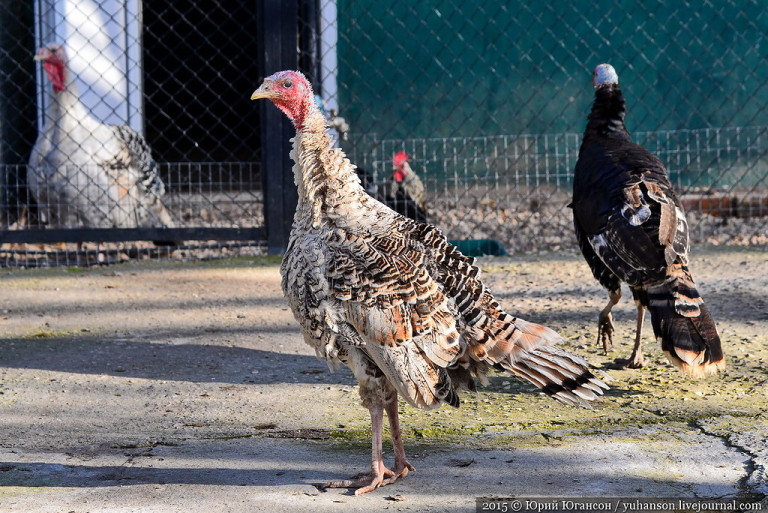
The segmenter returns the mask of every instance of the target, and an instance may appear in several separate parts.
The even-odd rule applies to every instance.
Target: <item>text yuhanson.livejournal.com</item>
[[[563,512],[610,512],[614,513],[647,512],[733,512],[768,511],[768,499],[763,497],[752,499],[728,499],[724,498],[712,499],[681,498],[548,498],[478,498],[476,504],[476,512],[499,512],[503,513],[514,512],[558,513]]]

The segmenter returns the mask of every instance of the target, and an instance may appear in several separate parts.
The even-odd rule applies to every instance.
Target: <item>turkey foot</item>
[[[615,330],[612,321],[612,316],[609,311],[605,316],[602,311],[598,320],[598,329],[597,344],[602,343],[604,354],[608,354],[609,350],[612,349],[612,336]]]
[[[357,488],[354,495],[360,495],[367,493],[396,480],[400,476],[396,476],[394,472],[385,467],[383,463],[369,473],[360,473],[347,480],[337,481],[327,483],[324,487],[331,488]]]
[[[622,369],[631,368],[636,369],[645,367],[647,364],[642,354],[638,352],[639,353],[634,353],[627,359],[622,358],[618,358],[614,360],[614,364],[610,365],[609,368],[614,369]]]
[[[354,494],[358,496],[370,492],[380,487],[393,483],[398,479],[407,475],[410,470],[414,470],[414,467],[406,461],[402,467],[397,466],[398,471],[394,472],[383,465],[383,463],[369,473],[363,473],[355,475],[351,479],[327,483],[324,487],[331,488],[357,488]]]
[[[397,462],[396,463],[395,471],[391,473],[394,475],[382,482],[382,486],[393,483],[399,478],[403,478],[407,476],[409,472],[415,470],[415,468],[409,462],[405,461],[403,463]]]

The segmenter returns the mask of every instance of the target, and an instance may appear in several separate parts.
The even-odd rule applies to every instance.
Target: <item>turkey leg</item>
[[[325,487],[332,488],[357,488],[354,495],[361,495],[374,490],[385,483],[385,478],[390,478],[395,477],[395,473],[385,467],[383,460],[382,447],[382,437],[383,415],[384,409],[381,404],[374,404],[369,408],[372,426],[372,449],[371,472],[357,475],[348,480],[338,481],[328,483]]]
[[[357,475],[348,480],[331,482],[325,485],[329,488],[357,488],[354,495],[362,495],[382,486],[393,483],[399,478],[404,477],[414,468],[406,459],[399,423],[399,415],[397,405],[397,394],[393,394],[391,400],[384,405],[378,403],[373,405],[369,408],[372,425],[372,447],[371,472]],[[383,415],[385,408],[389,420],[395,457],[395,471],[388,469],[383,463],[382,439]]]
[[[612,347],[612,337],[614,330],[611,311],[613,307],[618,303],[621,297],[621,290],[618,289],[614,291],[609,291],[609,301],[605,308],[600,312],[598,322],[598,331],[597,344],[602,342],[604,353],[605,355]]]
[[[393,398],[389,402],[385,404],[385,408],[390,426],[391,435],[395,457],[395,466],[394,475],[386,480],[383,484],[389,484],[395,481],[399,478],[404,477],[411,471],[416,470],[407,460],[405,454],[404,446],[400,429],[397,394],[393,394]]]
[[[640,368],[645,367],[646,363],[642,353],[642,336],[643,326],[646,309],[639,301],[636,301],[637,309],[637,321],[635,342],[631,356],[627,359],[616,359],[617,368]]]

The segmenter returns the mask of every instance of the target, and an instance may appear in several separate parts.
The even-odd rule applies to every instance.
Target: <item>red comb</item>
[[[404,163],[408,161],[410,157],[409,156],[406,152],[402,151],[395,154],[393,159],[393,163],[394,167],[401,167]]]

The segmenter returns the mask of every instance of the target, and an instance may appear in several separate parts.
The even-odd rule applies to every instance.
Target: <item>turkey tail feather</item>
[[[564,340],[556,332],[544,326],[516,318],[501,309],[500,305],[478,278],[479,269],[455,248],[442,239],[439,243],[444,259],[441,263],[446,266],[445,289],[453,299],[460,315],[459,327],[462,335],[468,343],[468,355],[476,361],[492,363],[497,370],[507,371],[531,382],[548,395],[564,403],[589,407],[588,401],[595,400],[607,386],[590,371],[590,365],[583,359],[555,346]],[[429,240],[427,233],[423,240]]]
[[[585,360],[554,345],[562,339],[551,330],[542,326],[515,318],[516,335],[520,343],[513,344],[509,353],[497,363],[498,367],[529,381],[538,387],[546,394],[563,403],[587,407],[591,407],[588,401],[595,401],[608,387],[589,370],[590,366]]]
[[[676,278],[673,282],[647,289],[647,304],[656,338],[661,340],[661,347],[670,362],[689,375],[698,377],[716,373],[724,367],[724,358],[719,337],[714,321],[694,285],[689,274],[682,278]]]

